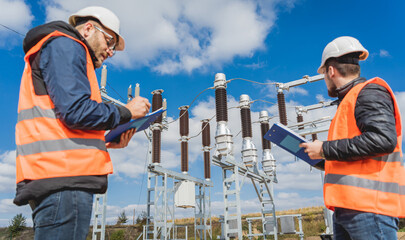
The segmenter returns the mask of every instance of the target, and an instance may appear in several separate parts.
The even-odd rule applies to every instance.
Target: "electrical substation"
[[[233,79],[227,80],[225,74],[217,72],[212,87],[207,88],[215,91],[216,125],[215,144],[211,144],[210,130],[213,117],[201,119],[201,130],[197,136],[201,134],[202,140],[202,154],[204,162],[204,178],[200,179],[189,174],[189,166],[188,151],[191,137],[189,135],[189,105],[179,107],[179,146],[181,154],[180,172],[165,168],[161,164],[161,147],[164,143],[161,137],[174,121],[168,122],[166,112],[160,117],[154,121],[146,132],[148,141],[147,168],[147,175],[146,224],[141,235],[137,239],[180,239],[177,233],[182,230],[182,240],[192,236],[196,239],[242,239],[244,235],[250,239],[261,236],[264,240],[271,236],[276,240],[280,234],[295,234],[303,240],[302,219],[301,214],[291,215],[276,215],[277,204],[274,200],[274,184],[278,183],[276,171],[276,164],[277,156],[273,156],[271,143],[263,137],[269,129],[270,116],[267,111],[260,111],[259,119],[252,120],[260,124],[262,149],[260,165],[258,150],[253,142],[253,138],[252,129],[251,106],[254,102],[250,96],[244,94],[240,96],[239,104],[242,140],[242,149],[234,149],[233,135],[228,123],[227,86]],[[289,127],[302,136],[312,136],[312,140],[317,139],[317,134],[328,130],[331,117],[327,116],[317,119],[304,121],[303,114],[309,111],[330,106],[332,102],[322,102],[308,106],[296,106],[297,124],[288,125],[285,96],[284,92],[293,87],[321,80],[324,75],[317,75],[312,77],[305,76],[301,79],[286,83],[258,83],[262,84],[271,84],[276,87],[279,116],[279,122]],[[248,232],[242,230],[241,196],[245,182],[251,183],[255,191],[260,204],[260,217],[253,217],[244,219],[248,224]],[[93,232],[92,239],[104,239],[106,219],[107,194],[96,195],[93,213]],[[222,185],[223,205],[223,214],[220,218],[221,226],[221,236],[213,236],[211,208],[211,189],[215,184]],[[194,230],[190,232],[186,225],[175,225],[176,216],[175,211],[179,208],[194,208]],[[163,98],[164,90],[159,89],[152,91],[152,111],[167,107],[167,100]],[[103,101],[121,105],[125,104],[109,96],[106,90],[107,70],[104,64],[101,76],[101,92]],[[213,182],[211,178],[211,166],[220,168],[222,173],[222,182]],[[326,237],[332,233],[331,218],[330,212],[325,211]],[[134,96],[130,87],[128,91],[128,101],[139,94],[139,84],[136,84]],[[240,151],[242,160],[235,159],[235,151]],[[252,228],[259,223],[262,229],[259,233]]]

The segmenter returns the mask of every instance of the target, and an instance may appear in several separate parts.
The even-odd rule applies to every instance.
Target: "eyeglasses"
[[[101,32],[110,39],[106,40],[107,44],[107,45],[112,52],[114,56],[115,52],[116,42],[113,36],[112,36],[103,30],[98,27],[94,25],[93,25],[95,29],[96,29]]]

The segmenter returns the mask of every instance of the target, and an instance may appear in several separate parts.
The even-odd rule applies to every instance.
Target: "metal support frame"
[[[207,187],[204,185],[198,185],[198,193],[196,196],[196,205],[195,212],[194,225],[195,229],[194,234],[194,239],[197,239],[197,235],[201,239],[212,239],[212,229],[211,206],[211,187]],[[208,238],[206,237],[208,232]]]
[[[274,239],[277,240],[278,226],[276,215],[274,200],[274,192],[273,185],[271,181],[267,182],[263,180],[260,184],[260,192],[261,200],[260,198],[261,206],[261,213],[263,233],[263,238],[266,239],[266,235],[274,235]],[[266,231],[266,229],[271,229],[271,225],[274,231]],[[269,225],[269,227],[266,226]]]
[[[234,161],[234,157],[232,155],[228,155],[222,160],[217,156],[212,156],[212,163],[222,168],[223,178],[223,184],[224,208],[223,233],[221,234],[225,239],[229,239],[231,237],[237,237],[242,240],[242,225],[241,212],[240,193],[246,179],[250,179],[254,186],[259,199],[262,205],[262,216],[267,216],[267,222],[268,218],[272,216],[273,220],[272,221],[277,225],[275,214],[275,209],[272,186],[272,177],[261,173],[255,173],[246,168],[242,163],[238,163]],[[277,240],[277,227],[275,226],[272,233],[274,235],[274,239]],[[259,192],[256,186],[256,182],[263,186]]]
[[[106,193],[104,194],[95,194],[94,208],[93,215],[93,225],[92,240],[98,240],[96,239],[104,240],[105,238],[105,227],[106,223],[107,197]],[[97,238],[99,234],[100,238]]]
[[[174,195],[176,190],[176,183],[185,180],[194,182],[199,189],[199,192],[196,197],[199,201],[195,210],[195,219],[199,218],[199,223],[195,222],[196,230],[198,229],[199,233],[201,239],[207,239],[207,232],[210,237],[212,236],[211,219],[210,188],[213,186],[211,181],[204,180],[185,174],[176,172],[165,168],[159,165],[152,163],[152,135],[149,131],[148,166],[147,215],[147,222],[142,239],[170,239],[176,235]],[[207,197],[207,188],[209,193]]]
[[[168,177],[166,173],[161,174],[148,171],[148,185],[147,189],[148,193],[147,200],[147,230],[145,235],[143,239],[170,239],[170,235],[174,232],[174,202],[171,204],[169,204],[170,199],[173,199],[174,193],[174,187],[168,187]],[[153,238],[149,238],[151,234],[153,234]],[[151,231],[151,226],[153,227],[153,231]],[[153,212],[153,218],[151,213]],[[153,222],[153,225],[150,223]]]
[[[223,185],[224,206],[225,210],[224,214],[225,230],[225,235],[226,239],[232,236],[242,239],[242,230],[241,215],[240,192],[239,168],[237,165],[235,165],[228,168],[226,167],[222,167]],[[229,175],[226,173],[229,171]],[[230,227],[233,225],[233,228]]]

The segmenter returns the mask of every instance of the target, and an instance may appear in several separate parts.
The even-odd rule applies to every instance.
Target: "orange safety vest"
[[[401,118],[398,106],[394,94],[388,84],[383,80],[379,78],[374,78],[365,82],[356,85],[349,91],[340,104],[330,126],[328,137],[329,141],[355,137],[361,135],[361,133],[357,126],[355,118],[355,107],[358,96],[360,92],[366,85],[371,83],[378,84],[386,88],[390,93],[394,104],[397,138],[397,145],[392,153],[369,158],[364,160],[348,161],[329,160],[325,161],[325,170],[324,199],[326,207],[332,210],[336,207],[351,209],[359,211],[368,212],[396,217],[405,217],[405,171],[401,148],[402,144],[402,133]]]
[[[91,90],[91,99],[99,103],[102,101],[94,68],[89,52],[85,44],[78,40],[68,35],[58,31],[54,31],[46,36],[28,51],[24,59],[26,63],[21,83],[18,110],[18,120],[16,126],[16,143],[17,147],[16,168],[16,183],[20,182],[24,180],[33,180],[49,178],[111,174],[113,170],[111,161],[105,145],[104,131],[92,130],[77,130],[68,128],[56,115],[53,103],[49,95],[36,95],[34,89],[32,77],[32,71],[29,58],[40,50],[42,46],[49,38],[62,36],[67,37],[83,45],[86,51],[87,63],[86,68]]]

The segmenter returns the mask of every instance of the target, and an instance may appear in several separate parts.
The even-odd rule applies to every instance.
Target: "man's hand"
[[[148,100],[148,99],[141,97],[138,96],[133,99],[127,104],[124,106],[130,110],[132,117],[130,118],[134,119],[144,117],[149,111],[151,105]]]
[[[133,129],[128,130],[125,132],[121,134],[120,140],[118,143],[114,142],[110,142],[106,143],[106,147],[109,148],[122,148],[126,147],[129,143],[133,135],[134,135],[136,131],[137,130],[133,128]]]
[[[323,151],[322,146],[323,142],[318,140],[316,140],[313,142],[302,143],[298,146],[306,149],[304,151],[304,152],[309,154],[307,155],[312,159],[323,159],[322,154],[323,156]]]

